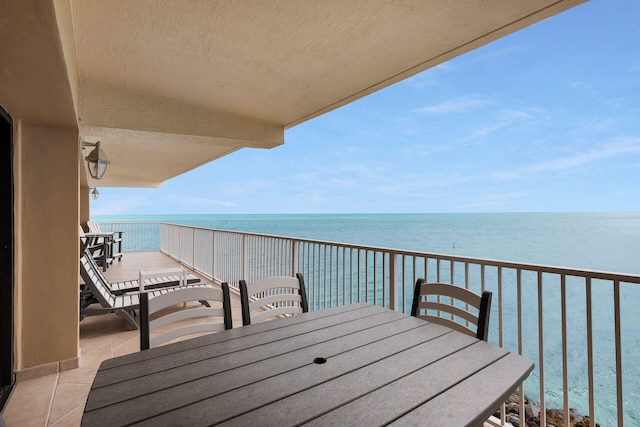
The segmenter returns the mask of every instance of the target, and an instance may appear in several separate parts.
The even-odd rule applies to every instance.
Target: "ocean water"
[[[640,274],[640,213],[475,213],[471,214],[291,214],[265,215],[174,215],[152,216],[100,216],[92,219],[107,222],[166,222],[206,227],[339,242],[520,262],[634,274]],[[594,358],[596,367],[596,419],[603,426],[614,424],[616,409],[615,363],[609,361],[614,344],[612,333],[599,327],[598,319],[612,322],[612,291],[594,284]],[[625,407],[625,425],[640,425],[640,331],[638,309],[640,300],[640,286],[623,288],[622,325]],[[585,323],[583,286],[573,286],[568,283],[568,297],[579,309],[569,308],[570,383],[576,385],[570,390],[571,406],[585,414],[588,409],[588,391],[586,382]],[[561,363],[561,349],[557,344],[562,331],[552,325],[559,318],[558,291],[545,289],[545,308],[550,307],[550,314],[545,314],[545,376],[548,407],[561,406],[561,377],[554,371]],[[530,319],[524,328],[533,328],[532,335],[536,335],[537,319]],[[525,343],[525,348],[537,349],[537,342]],[[537,371],[531,377],[535,389]]]
[[[299,237],[346,243],[353,243],[399,249],[403,249],[550,265],[640,274],[640,213],[506,213],[464,214],[335,214],[203,215],[97,216],[93,220],[108,222],[167,222],[222,229],[271,234],[289,237]]]

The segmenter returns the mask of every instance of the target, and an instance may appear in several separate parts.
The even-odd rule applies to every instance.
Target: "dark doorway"
[[[13,320],[14,298],[14,213],[13,178],[13,148],[12,119],[0,105],[0,411],[4,406],[15,381],[13,369]]]

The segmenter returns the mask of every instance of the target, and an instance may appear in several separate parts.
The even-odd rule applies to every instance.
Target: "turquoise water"
[[[131,221],[167,222],[206,227],[322,240],[502,260],[635,274],[640,274],[640,213],[493,213],[489,214],[369,214],[195,215],[135,216],[104,216],[92,218],[104,222]],[[613,300],[611,290],[594,282],[594,357],[596,369],[596,420],[603,425],[612,425],[615,419],[615,364],[609,360],[614,344],[612,333],[601,328],[599,324],[611,324]],[[640,303],[640,286],[625,286],[622,290],[623,357],[626,425],[640,425],[640,369],[637,362],[640,358],[640,328],[637,308]],[[584,285],[568,283],[570,364],[571,404],[585,414],[588,409],[586,374],[584,294]],[[559,293],[553,287],[545,290],[545,376],[548,406],[561,406],[561,378],[555,369],[561,365],[560,330],[553,325],[559,323]],[[525,321],[526,336],[537,336],[537,316]],[[516,312],[509,304],[509,294],[505,290],[505,323]],[[537,342],[525,342],[525,353],[537,350]],[[524,298],[538,298],[534,292]],[[531,381],[537,385],[535,372]],[[506,342],[511,349],[515,344]],[[572,309],[572,301],[578,309]]]
[[[133,221],[168,222],[207,227],[358,244],[513,261],[640,274],[640,213],[493,213],[489,214],[351,214],[205,215],[119,216],[100,216],[92,219],[99,221]]]

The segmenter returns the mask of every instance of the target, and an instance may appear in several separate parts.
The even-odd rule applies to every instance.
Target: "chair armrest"
[[[179,277],[179,286],[185,286],[187,283],[187,275],[185,270],[181,268],[177,267],[177,268],[164,269],[156,270],[139,270],[139,290],[141,293],[145,292],[145,280],[157,277],[161,277],[173,275]]]
[[[89,233],[85,233],[85,237],[109,237],[113,236],[114,232],[87,232]]]

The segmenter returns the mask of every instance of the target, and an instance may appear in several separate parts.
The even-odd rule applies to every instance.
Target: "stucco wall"
[[[16,129],[14,140],[15,156],[16,251],[15,368],[19,371],[37,366],[72,360],[78,358],[78,329],[79,325],[78,270],[79,179],[78,170],[78,129],[43,126],[18,121],[14,125]]]

